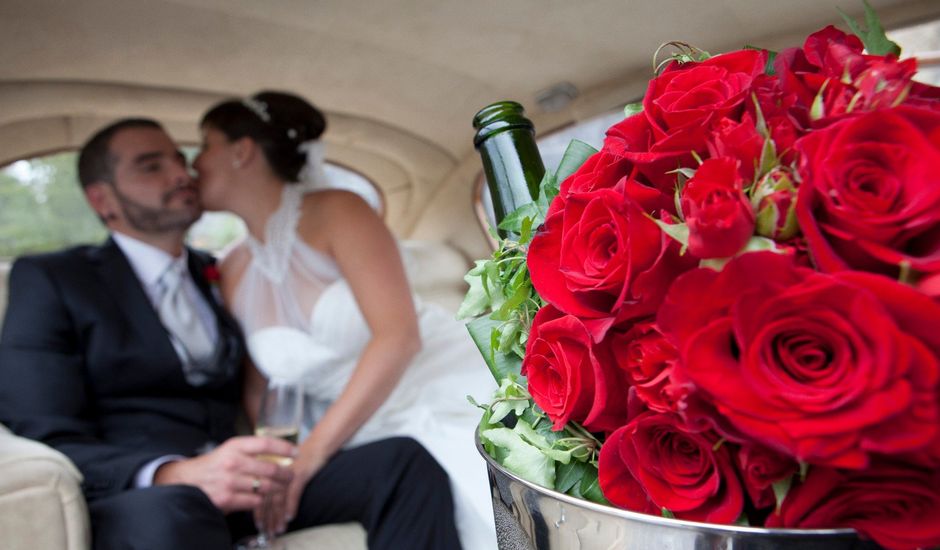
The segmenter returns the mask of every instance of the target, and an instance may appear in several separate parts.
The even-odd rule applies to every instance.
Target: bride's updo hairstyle
[[[307,153],[301,145],[319,138],[326,127],[326,119],[318,109],[305,100],[293,94],[273,91],[262,91],[249,98],[227,100],[211,108],[203,117],[200,125],[221,131],[232,141],[248,136],[257,143],[275,174],[287,182],[297,182],[301,170],[307,161]]]

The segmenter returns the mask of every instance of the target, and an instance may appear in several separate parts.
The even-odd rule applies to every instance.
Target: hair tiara
[[[271,123],[271,117],[268,111],[267,105],[263,101],[253,98],[246,98],[241,101],[242,105],[249,109],[265,123]]]
[[[271,124],[271,117],[269,113],[267,104],[261,100],[254,98],[246,98],[241,100],[242,105],[250,110],[260,119],[267,124]],[[289,127],[286,130],[286,134],[289,139],[294,140],[298,138],[298,132],[295,128]]]

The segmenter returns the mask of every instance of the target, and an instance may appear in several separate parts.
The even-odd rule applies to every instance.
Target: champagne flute
[[[255,435],[265,437],[276,437],[297,445],[303,409],[303,389],[301,384],[272,379],[262,396],[255,429]],[[266,495],[260,511],[259,531],[257,535],[241,541],[236,546],[236,550],[256,550],[276,548],[276,534],[272,528],[270,498]],[[285,467],[290,466],[294,460],[290,457],[277,455],[261,454],[256,457]]]

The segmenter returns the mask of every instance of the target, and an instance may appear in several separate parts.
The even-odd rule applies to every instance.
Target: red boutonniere
[[[217,285],[219,284],[221,277],[219,270],[215,264],[209,264],[204,268],[204,272],[203,274],[205,278],[210,284]]]
[[[220,287],[221,274],[218,268],[214,263],[207,264],[202,272],[205,279],[209,284],[213,296],[218,302],[222,302]]]

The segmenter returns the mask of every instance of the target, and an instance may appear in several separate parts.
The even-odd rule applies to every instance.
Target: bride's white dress
[[[304,190],[300,185],[286,185],[279,209],[268,219],[264,244],[248,236],[243,245],[249,248],[252,258],[233,297],[232,310],[244,326],[250,354],[256,366],[268,377],[303,379],[309,400],[306,428],[339,396],[357,364],[361,352],[370,338],[370,331],[347,283],[332,258],[306,245],[296,234]],[[454,495],[458,531],[465,550],[496,548],[495,531],[485,464],[474,447],[473,434],[482,413],[465,399],[468,394],[480,402],[489,400],[496,386],[464,326],[441,308],[422,303],[415,297],[423,346],[388,399],[345,445],[349,447],[400,434],[419,440],[448,472]]]

